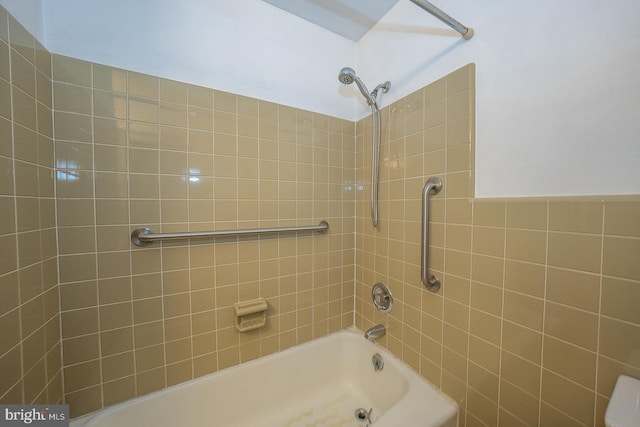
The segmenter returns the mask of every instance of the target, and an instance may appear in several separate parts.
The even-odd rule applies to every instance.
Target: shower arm
[[[375,87],[373,91],[371,93],[371,97],[375,100],[377,100],[378,90],[382,90],[383,93],[387,93],[390,89],[390,85],[391,85],[390,81],[386,81],[386,82]]]
[[[462,35],[463,38],[467,40],[473,37],[474,33],[473,29],[465,26],[459,22],[428,1],[424,0],[410,0],[415,4],[435,17]]]

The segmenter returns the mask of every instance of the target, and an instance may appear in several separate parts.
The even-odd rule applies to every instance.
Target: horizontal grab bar
[[[329,228],[328,222],[323,220],[318,225],[312,226],[299,226],[249,229],[227,230],[208,231],[196,232],[155,233],[149,228],[139,228],[134,230],[131,234],[131,242],[138,246],[145,246],[156,241],[167,240],[179,240],[200,238],[231,237],[245,235],[252,235],[314,231],[322,233],[327,232]]]
[[[437,177],[431,177],[426,182],[423,188],[422,195],[422,216],[421,259],[421,279],[425,287],[432,292],[437,292],[440,288],[441,282],[437,277],[429,273],[429,269],[428,265],[429,259],[429,199],[431,194],[436,195],[442,188],[442,180]]]

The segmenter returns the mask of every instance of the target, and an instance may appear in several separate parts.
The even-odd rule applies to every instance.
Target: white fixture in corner
[[[605,414],[605,423],[606,427],[636,427],[640,426],[640,380],[624,375],[620,375],[617,381]]]

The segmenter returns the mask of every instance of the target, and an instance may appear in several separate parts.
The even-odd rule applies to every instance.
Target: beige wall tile
[[[45,402],[49,398],[61,401],[62,344],[60,326],[60,289],[58,285],[58,256],[56,224],[54,167],[52,97],[53,88],[50,75],[51,61],[49,53],[13,18],[0,7],[0,38],[6,41],[11,33],[11,48],[4,41],[0,42],[0,92],[3,96],[0,105],[0,134],[4,142],[0,145],[0,168],[2,174],[0,189],[0,209],[4,223],[0,226],[0,260],[1,288],[0,321],[4,333],[0,345],[1,394],[5,403]],[[87,173],[74,171],[75,184],[67,180],[59,183],[59,198],[72,194],[76,197],[93,197],[90,185],[86,185],[91,179]],[[88,336],[68,345],[67,356],[73,363],[97,357],[95,338]],[[74,87],[68,97],[62,94],[58,99],[58,104],[68,110],[86,112],[87,89]],[[56,165],[63,171],[83,166],[77,157],[60,155],[63,162]],[[70,305],[95,305],[96,301],[74,292],[67,294]],[[67,133],[60,129],[60,137],[91,137],[73,128]],[[67,117],[61,116],[59,120],[64,124]],[[75,117],[71,117],[69,123],[76,124]],[[62,142],[60,154],[65,153],[64,146]],[[90,251],[91,239],[87,239]],[[69,163],[78,160],[74,166]]]
[[[545,284],[545,269],[543,265],[527,263],[518,261],[505,260],[505,288],[515,291],[538,297],[543,297]]]
[[[63,333],[62,334],[63,338],[69,338],[98,332],[98,308],[88,308],[84,309],[80,309],[61,313],[62,329]]]
[[[122,93],[126,91],[126,71],[102,65],[98,64],[93,64],[93,84],[94,88]]]
[[[501,316],[502,312],[503,298],[503,291],[499,288],[472,281],[471,284],[471,295],[470,304],[472,308],[478,309],[496,316]]]
[[[555,266],[596,273],[600,273],[602,238],[598,236],[579,234],[570,234],[550,232],[548,238],[548,264]]]
[[[640,280],[640,267],[636,261],[640,252],[640,239],[632,238],[606,237],[604,239],[602,269],[602,273],[608,275],[637,280]]]
[[[87,87],[91,86],[92,64],[81,60],[59,55],[52,55],[53,59],[53,80]]]
[[[591,426],[594,415],[594,392],[577,385],[547,370],[543,370],[542,387],[542,392],[541,396],[542,400],[557,408],[586,424]]]
[[[214,133],[208,130],[203,130],[193,129],[193,125],[190,125],[191,129],[188,130],[188,137],[189,141],[188,146],[188,151],[191,153],[201,153],[210,154],[214,152]],[[218,134],[215,134],[215,140],[219,139]],[[200,118],[200,120],[204,120],[204,118]],[[236,136],[228,136],[234,138]]]
[[[202,87],[192,85],[188,85],[188,103],[195,106],[212,109],[213,107],[213,90]]]
[[[574,232],[584,233],[601,234],[602,230],[603,214],[603,204],[601,200],[597,201],[576,201],[552,200],[549,204],[549,229],[553,231]]]
[[[80,416],[97,410],[102,407],[102,386],[94,386],[92,387],[75,392],[65,393],[65,401],[70,407],[70,417],[75,418]]]
[[[10,101],[11,99],[11,87],[8,81],[0,80],[0,93],[2,96],[3,101],[0,104],[0,116],[9,119],[12,117],[11,111],[12,109],[12,105]]]
[[[83,254],[79,255],[73,255],[61,256],[59,260],[60,264],[60,279],[61,283],[91,280],[97,278],[96,265],[96,259],[95,254]]]
[[[159,95],[159,78],[148,75],[128,71],[128,75],[127,85],[128,93],[131,95],[154,99],[158,99]]]
[[[213,122],[214,120],[213,111],[209,109],[193,106],[189,106],[188,114],[189,116],[189,127],[200,130],[209,131],[209,132],[213,131]]]
[[[126,119],[128,116],[126,95],[119,93],[97,90],[93,90],[93,111],[96,116],[117,119]]]
[[[447,248],[454,249],[460,251],[471,252],[471,227],[463,225],[447,225],[446,230]]]
[[[15,308],[19,305],[19,281],[17,272],[13,272],[0,277],[0,315],[4,315]]]
[[[128,138],[130,147],[151,148],[157,148],[159,145],[159,126],[154,123],[130,122],[128,125]],[[142,110],[136,112],[150,112],[145,109],[143,104]],[[150,114],[149,117],[151,119],[154,114]],[[150,103],[147,99],[146,104]],[[149,109],[153,109],[153,107],[149,107]]]
[[[475,88],[475,63],[471,63],[452,72],[445,77],[446,81],[446,92],[448,96],[467,89],[471,89]]]
[[[86,308],[96,306],[98,302],[97,284],[94,280],[87,282],[79,282],[61,285],[60,286],[60,301],[62,310],[71,310],[81,308]]]
[[[494,374],[479,366],[472,362],[469,365],[469,386],[481,394],[492,402],[497,403],[498,399],[499,383],[497,375]]]
[[[640,332],[640,328],[636,325],[631,324],[612,319],[606,317],[602,317],[600,327],[600,340],[599,351],[600,353],[616,360],[632,366],[636,368],[640,368],[640,361],[638,349]]]
[[[505,319],[518,324],[542,332],[544,311],[544,301],[540,299],[509,291],[504,291],[504,302],[503,315]]]
[[[602,297],[601,310],[602,314],[619,319],[624,320],[638,324],[640,323],[640,314],[637,309],[640,296],[640,287],[638,282],[620,279],[604,276],[602,279]]]
[[[6,336],[0,344],[0,350],[3,354],[8,351],[13,347],[20,342],[20,314],[18,310],[14,310],[0,317],[0,324],[4,327],[7,332]]]
[[[63,341],[63,349],[64,363],[67,365],[71,365],[98,359],[100,355],[99,346],[99,333],[92,334],[68,339]]]
[[[605,208],[606,212],[604,226],[604,233],[608,235],[629,236],[640,237],[640,225],[637,219],[640,214],[640,202],[636,201],[607,201],[605,203]]]
[[[542,402],[541,406],[540,419],[541,425],[555,426],[553,425],[570,427],[571,426],[579,427],[585,425],[578,421],[546,403]]]
[[[516,420],[522,422],[526,425],[538,425],[539,415],[539,397],[531,395],[506,381],[501,381],[500,386],[500,405],[503,410],[510,412],[508,419],[516,416]]]
[[[65,367],[64,371],[65,379],[66,392],[69,393],[95,385],[99,383],[101,379],[100,370],[100,365],[99,361],[96,360]]]
[[[133,324],[132,309],[131,303],[127,302],[99,306],[100,322],[100,329],[103,331],[131,326]]]
[[[540,366],[532,363],[524,359],[503,350],[501,357],[501,378],[516,386],[534,396],[539,396],[540,392],[540,379],[542,370]]]
[[[160,79],[159,84],[159,93],[160,99],[164,101],[168,101],[176,103],[186,104],[188,100],[188,85],[183,83],[164,79]]]
[[[134,349],[133,328],[128,327],[124,328],[102,332],[100,333],[101,343],[101,351],[103,357],[120,353]]]
[[[168,364],[174,363],[180,361],[188,361],[190,367],[192,355],[192,345],[191,338],[187,338],[178,340],[165,343],[166,351],[166,360]]]
[[[55,82],[53,85],[53,90],[54,110],[89,115],[92,113],[92,105],[91,101],[92,97],[92,92],[90,88]],[[31,96],[35,96],[33,93]]]
[[[531,330],[510,322],[504,320],[502,327],[503,327],[502,340],[502,348],[512,353],[528,360],[536,364],[541,364],[542,342],[542,334],[536,331]]]
[[[503,257],[505,249],[505,230],[502,228],[493,228],[476,226],[473,230],[473,252],[481,254],[499,257]]]
[[[135,379],[133,376],[123,378],[113,381],[103,383],[103,397],[104,405],[107,406],[127,400],[135,397]]]
[[[507,227],[512,228],[518,228],[542,230],[546,230],[547,226],[547,203],[543,200],[532,200],[528,201],[512,200],[507,200]]]
[[[447,121],[453,121],[470,115],[473,107],[472,102],[471,102],[473,98],[470,90],[464,90],[456,93],[449,93],[447,99]]]
[[[31,231],[40,229],[40,201],[38,198],[28,197],[20,197],[15,199],[4,198],[9,203],[6,209],[12,209],[12,211],[7,213],[7,218],[12,223],[8,224],[3,225],[10,228],[6,231],[15,231],[16,224],[18,232],[25,231]],[[17,218],[17,224],[14,219]],[[6,212],[4,209],[2,213]]]
[[[62,112],[54,112],[55,133],[57,139],[66,141],[85,142],[92,142],[91,125],[91,116]]]
[[[136,371],[141,372],[148,371],[163,366],[165,361],[164,356],[164,344],[152,346],[135,350],[135,357]]]
[[[93,120],[93,139],[96,144],[119,145],[123,146],[127,144],[127,122],[123,120],[114,120],[106,118],[94,117]]]
[[[546,297],[548,300],[572,306],[578,308],[594,312],[598,311],[600,296],[600,276],[578,271],[548,267],[547,272],[547,280]]]
[[[562,376],[570,379],[592,390],[595,389],[596,374],[596,355],[594,353],[553,338],[545,335],[544,342],[544,352],[543,361],[544,367]]]
[[[136,395],[143,395],[164,388],[166,385],[166,379],[165,368],[163,367],[144,372],[136,375]]]
[[[487,425],[497,425],[498,407],[496,403],[492,402],[479,393],[472,389],[468,389],[467,396],[468,400],[467,409],[471,415],[476,417]],[[470,423],[467,423],[468,426]]]
[[[165,338],[167,341],[176,340],[189,337],[192,331],[194,334],[199,332],[199,325],[197,322],[199,317],[202,317],[202,314],[210,314],[208,313],[202,313],[192,316],[194,320],[193,330],[191,327],[190,320],[190,316],[185,316],[173,318],[165,319],[164,322]],[[211,322],[211,327],[215,326],[215,322]]]
[[[98,281],[98,297],[101,304],[105,304],[128,301],[131,297],[131,278],[127,277],[123,278],[116,278],[102,279]]]
[[[545,333],[557,338],[568,341],[589,350],[596,351],[598,336],[598,319],[596,315],[592,313],[586,312],[562,305],[547,302],[545,309]]]
[[[126,377],[133,374],[135,370],[135,362],[133,356],[134,355],[132,351],[128,351],[126,352],[102,358],[102,374],[105,381],[111,381],[120,378]]]
[[[25,162],[38,163],[38,134],[34,131],[19,125],[13,127],[14,155],[16,159],[24,160]],[[11,140],[8,140],[9,145]],[[8,135],[10,139],[12,136]]]
[[[546,232],[514,229],[507,229],[506,238],[506,258],[514,260],[529,262],[533,263],[544,264],[546,260],[546,244],[547,237]]]
[[[0,76],[7,81],[10,81],[10,76],[9,47],[5,40],[0,44]],[[3,24],[0,25],[4,25],[6,22],[6,20],[3,20]]]

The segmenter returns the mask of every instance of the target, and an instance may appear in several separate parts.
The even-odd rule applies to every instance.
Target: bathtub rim
[[[317,338],[265,356],[219,370],[184,382],[160,389],[144,395],[136,397],[101,408],[95,411],[70,420],[70,427],[85,427],[93,418],[105,417],[123,407],[129,406],[134,402],[144,402],[171,391],[173,392],[191,386],[195,383],[205,382],[217,375],[230,375],[235,371],[250,365],[263,363],[266,358],[278,356],[282,357],[299,349],[313,345],[319,345],[324,341],[329,340],[342,335],[351,337],[347,339],[361,339],[364,346],[368,346],[372,351],[382,353],[386,363],[388,359],[392,359],[394,364],[405,377],[408,383],[407,394],[419,387],[428,390],[430,397],[437,396],[449,404],[445,407],[437,406],[440,416],[437,420],[445,422],[455,415],[455,426],[457,426],[460,414],[457,402],[413,369],[405,362],[380,344],[366,340],[362,332],[355,325],[351,327]],[[386,422],[380,423],[383,419],[394,419],[394,423],[406,417],[406,414],[411,413],[413,404],[410,399],[402,398],[394,405],[390,407],[375,424],[381,427],[387,426]],[[390,427],[395,424],[389,424]]]

